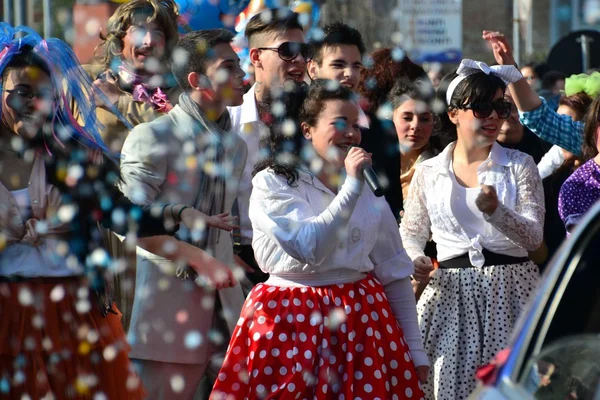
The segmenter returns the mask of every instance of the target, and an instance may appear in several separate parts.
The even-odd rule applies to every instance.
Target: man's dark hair
[[[389,95],[389,100],[391,103],[394,110],[401,106],[406,100],[411,99],[420,101],[429,104],[435,95],[435,91],[429,79],[419,78],[412,80],[406,77],[400,77],[392,89]]]
[[[556,71],[549,71],[543,76],[541,85],[542,89],[553,89],[553,88],[557,81],[561,80],[565,80],[565,76],[562,72]]]
[[[245,28],[245,36],[248,42],[249,48],[254,48],[263,46],[264,38],[265,35],[284,32],[291,29],[298,29],[302,31],[304,30],[298,19],[298,14],[286,8],[276,9],[270,8],[262,11],[251,18]]]
[[[341,45],[355,45],[358,49],[362,58],[366,51],[366,47],[359,31],[341,22],[334,22],[324,27],[323,30],[324,35],[322,39],[317,41],[312,42],[315,52],[314,59],[320,66],[323,60],[322,51],[323,47],[333,47]]]
[[[191,88],[188,81],[188,76],[191,72],[195,72],[205,74],[206,70],[206,63],[214,54],[213,48],[220,44],[229,44],[233,40],[234,36],[230,31],[223,29],[211,29],[191,32],[182,37],[175,52],[172,62],[172,72],[179,85],[182,89],[187,90]]]

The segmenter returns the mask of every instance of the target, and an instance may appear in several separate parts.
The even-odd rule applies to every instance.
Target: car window
[[[600,394],[599,388],[600,382],[600,336],[593,335],[578,334],[557,340],[543,350],[533,361],[529,376],[524,383],[528,392],[534,395],[534,398],[542,400],[567,399],[596,399]]]
[[[563,274],[547,307],[546,313],[539,323],[530,347],[534,349],[530,354],[529,360],[525,364],[519,382],[530,393],[535,394],[535,398],[546,399],[584,398],[596,392],[597,383],[592,383],[594,376],[600,376],[600,351],[596,358],[582,355],[577,346],[581,346],[577,339],[583,337],[596,341],[600,348],[600,336],[594,335],[600,333],[600,222],[594,221],[590,225],[585,235],[580,237],[572,255],[568,260]],[[574,390],[578,395],[573,397],[564,391]],[[568,339],[574,342],[566,346],[564,340]],[[579,371],[588,368],[586,373]]]

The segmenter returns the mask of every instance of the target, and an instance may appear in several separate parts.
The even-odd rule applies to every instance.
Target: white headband
[[[501,65],[489,66],[482,62],[469,59],[463,59],[457,70],[458,76],[452,80],[448,87],[446,95],[447,105],[450,105],[453,93],[459,84],[466,78],[471,75],[479,72],[483,72],[487,75],[492,74],[497,76],[503,80],[507,85],[513,83],[514,83],[523,78],[521,72],[513,65]]]

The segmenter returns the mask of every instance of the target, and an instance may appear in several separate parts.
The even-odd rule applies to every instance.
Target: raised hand
[[[487,41],[491,44],[495,59],[498,64],[503,65],[516,65],[514,58],[511,46],[505,36],[501,32],[484,30],[482,35],[483,39]]]
[[[494,187],[487,185],[481,185],[481,192],[477,198],[475,202],[479,210],[485,214],[490,215],[494,213],[497,208],[499,204],[498,196]]]

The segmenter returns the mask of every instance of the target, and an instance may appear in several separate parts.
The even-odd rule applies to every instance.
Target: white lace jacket
[[[482,266],[485,261],[481,251],[485,248],[489,251],[516,256],[527,256],[527,250],[536,250],[542,242],[545,210],[543,187],[537,168],[531,156],[518,151],[504,148],[496,143],[492,147],[489,157],[478,169],[479,184],[492,185],[496,190],[500,204],[492,215],[483,214],[486,222],[485,230],[475,237],[469,237],[460,224],[460,215],[453,215],[451,204],[453,185],[451,175],[452,152],[456,143],[451,143],[441,154],[418,165],[411,183],[405,211],[400,230],[405,248],[411,259],[424,255],[423,249],[431,234],[438,247],[438,260],[443,261],[467,253],[473,266]]]

